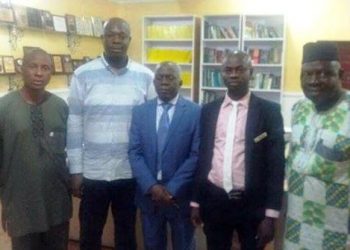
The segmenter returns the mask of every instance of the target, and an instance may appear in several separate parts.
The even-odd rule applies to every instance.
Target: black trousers
[[[80,222],[80,250],[101,250],[101,238],[107,217],[110,204],[111,206],[114,222],[114,231],[115,249],[120,250],[132,250],[136,249],[135,225],[136,215],[136,207],[134,203],[135,185],[136,185],[135,180],[131,179],[118,180],[109,182],[105,181],[90,180],[85,178],[83,181],[83,188],[79,214]]]
[[[49,231],[37,233],[31,233],[23,236],[17,237],[11,237],[12,245],[12,249],[15,250],[67,250],[68,244],[69,227],[69,223],[65,221],[65,223],[58,225],[50,227]]]
[[[208,182],[206,189],[206,195],[203,202],[201,202],[201,214],[204,224],[204,233],[206,234],[207,242],[207,250],[230,250],[232,246],[233,233],[236,231],[238,235],[242,250],[256,250],[256,241],[255,237],[257,233],[257,229],[262,217],[257,214],[257,209],[249,203],[244,195],[236,199],[230,199],[224,190]]]

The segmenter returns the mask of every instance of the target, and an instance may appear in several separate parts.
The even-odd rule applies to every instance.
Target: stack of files
[[[153,48],[149,48],[147,54],[147,62],[152,63],[156,63],[164,61],[172,61],[178,63],[191,63],[192,61],[192,51],[190,50],[169,49]]]
[[[191,87],[191,83],[192,75],[190,71],[182,71],[181,76],[181,80],[182,78],[183,83],[182,87],[189,88]]]
[[[173,39],[192,39],[193,33],[193,26],[191,25],[152,25],[147,27],[147,39],[164,39],[168,40]]]

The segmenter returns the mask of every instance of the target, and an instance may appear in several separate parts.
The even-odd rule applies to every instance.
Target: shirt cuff
[[[190,207],[195,208],[199,208],[200,207],[199,203],[192,201],[190,203]]]
[[[270,209],[266,209],[265,211],[265,215],[266,217],[277,218],[279,217],[280,212],[277,210]]]

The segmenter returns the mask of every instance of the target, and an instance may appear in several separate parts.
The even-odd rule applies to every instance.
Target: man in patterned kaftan
[[[342,89],[341,84],[342,69],[339,62],[337,50],[334,44],[326,42],[306,43],[303,49],[303,59],[301,75],[301,86],[307,99],[298,102],[293,106],[292,121],[292,129],[291,150],[288,162],[288,210],[287,214],[284,247],[285,250],[327,250],[332,249],[343,250],[350,249],[350,236],[349,232],[350,210],[350,94]]]

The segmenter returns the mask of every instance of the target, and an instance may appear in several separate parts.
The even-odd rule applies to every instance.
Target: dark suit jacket
[[[284,169],[285,162],[284,153],[284,137],[283,122],[279,105],[275,103],[268,101],[251,94],[246,127],[245,156],[245,186],[246,196],[250,204],[251,204],[262,211],[267,208],[279,210],[281,206],[281,200],[283,191]],[[205,193],[205,188],[208,181],[208,175],[211,168],[213,153],[216,125],[220,109],[223,99],[221,99],[205,105],[202,109],[200,121],[200,136],[201,140],[198,163],[199,166],[196,175],[196,179],[195,190],[193,200],[200,204],[204,201]],[[268,135],[259,141],[253,139],[264,133],[265,131]]]
[[[178,205],[183,209],[189,210],[189,202],[192,196],[192,192],[194,176],[197,164],[199,143],[199,127],[200,107],[197,105],[179,96],[169,129],[162,156],[162,174],[163,178],[162,183],[175,198]],[[153,211],[154,207],[149,195],[150,188],[157,183],[157,143],[156,118],[157,100],[155,99],[134,108],[133,112],[130,132],[129,159],[133,174],[137,181],[136,202],[139,207],[144,211]]]

